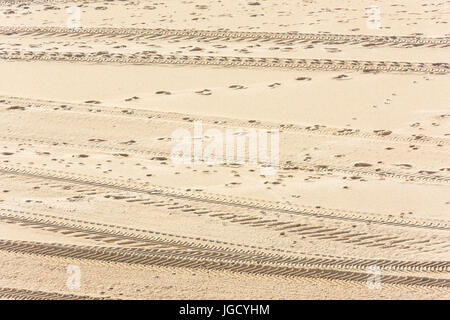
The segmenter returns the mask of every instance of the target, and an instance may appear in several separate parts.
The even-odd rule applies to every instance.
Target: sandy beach
[[[39,1],[0,1],[0,299],[450,299],[450,75],[449,2],[411,0],[406,3],[359,1],[237,1]]]

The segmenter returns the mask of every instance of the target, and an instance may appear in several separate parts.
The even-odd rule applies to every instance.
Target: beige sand
[[[221,1],[178,1],[152,2],[23,2],[0,4],[0,299],[34,298],[223,299],[448,299],[450,258],[450,162],[449,42],[445,3],[410,1],[405,5],[379,0],[381,29],[367,28],[369,1],[350,1],[340,6],[324,1]],[[177,143],[172,133],[181,129],[190,133],[189,142],[209,144],[211,128],[222,134],[234,129],[234,136],[247,136],[252,130],[279,131],[279,168],[273,175],[263,172],[260,165],[246,161],[210,164],[205,161],[177,164],[170,155]],[[66,29],[67,6],[81,5],[81,30]],[[69,265],[80,268],[80,287],[67,286]],[[193,34],[183,29],[226,32],[217,36]],[[203,131],[196,137],[193,124],[201,122]],[[154,34],[178,29],[181,35]],[[251,150],[247,145],[244,153],[247,160]],[[251,32],[237,37],[235,31]],[[94,31],[98,26],[115,28]],[[294,59],[312,59],[303,64]],[[296,32],[297,39],[285,39]]]

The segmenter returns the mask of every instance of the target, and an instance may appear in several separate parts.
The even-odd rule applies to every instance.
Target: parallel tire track
[[[33,228],[38,228],[54,232],[58,232],[68,236],[82,237],[88,239],[138,248],[136,251],[151,252],[162,255],[166,254],[184,257],[194,257],[200,259],[224,259],[230,261],[246,262],[251,261],[260,263],[290,265],[306,267],[358,269],[363,270],[370,266],[375,265],[383,270],[396,271],[450,272],[450,261],[411,261],[389,260],[363,259],[335,258],[325,258],[297,257],[277,254],[239,249],[214,245],[205,245],[200,243],[176,240],[153,236],[144,235],[131,232],[129,228],[123,228],[128,232],[113,230],[110,225],[103,225],[101,229],[97,223],[72,219],[66,219],[49,215],[35,214],[23,216],[23,212],[19,215],[17,211],[7,210],[14,213],[0,214],[0,222],[13,223]]]
[[[382,61],[342,60],[320,59],[264,58],[266,57],[244,57],[222,56],[188,56],[162,55],[146,53],[126,54],[100,52],[94,53],[72,52],[21,51],[14,51],[4,50],[0,52],[0,59],[16,61],[58,61],[81,62],[106,63],[145,64],[172,65],[190,65],[236,67],[275,68],[302,70],[309,70],[332,71],[348,70],[370,72],[399,72],[430,73],[447,74],[450,70],[450,64],[446,63],[426,63]]]
[[[321,221],[314,222],[302,219],[286,220],[262,215],[256,210],[252,213],[247,209],[240,210],[236,208],[210,204],[205,207],[203,203],[193,202],[185,199],[181,200],[173,197],[155,194],[141,194],[129,192],[118,192],[113,189],[103,187],[87,188],[83,185],[77,185],[66,182],[62,183],[50,180],[46,182],[39,178],[18,176],[21,182],[28,184],[36,184],[76,195],[72,200],[93,196],[109,199],[115,201],[120,201],[127,205],[150,206],[157,209],[179,214],[188,214],[196,217],[205,216],[215,220],[219,220],[252,228],[263,228],[285,236],[304,237],[317,241],[339,243],[344,246],[353,245],[369,248],[377,247],[380,251],[386,249],[412,253],[413,252],[423,253],[427,252],[448,253],[449,247],[449,238],[442,234],[436,238],[425,234],[405,235],[394,230],[388,232],[372,228],[368,229],[366,224],[360,224],[362,228],[356,230],[354,225],[337,223],[332,220],[333,224],[325,227]],[[16,180],[17,176],[10,175],[5,175],[5,178]],[[288,252],[285,250],[275,250],[279,252]],[[71,197],[66,199],[71,202]]]
[[[51,244],[40,243],[36,242],[18,241],[0,240],[0,250],[5,252],[74,259],[85,259],[103,262],[120,263],[149,266],[172,267],[178,267],[204,270],[225,271],[262,276],[275,276],[291,278],[306,278],[330,280],[339,280],[352,283],[365,283],[367,279],[367,273],[326,269],[293,267],[255,263],[244,263],[236,261],[228,261],[224,260],[183,258],[174,256],[169,256],[105,247],[97,247]],[[409,276],[384,275],[381,280],[386,284],[433,288],[450,288],[450,279]]]
[[[355,177],[367,176],[376,179],[380,178],[385,179],[387,178],[400,180],[411,183],[419,183],[446,184],[450,183],[450,178],[442,175],[415,173],[407,173],[389,170],[369,169],[358,169],[354,167],[340,167],[322,164],[324,162],[316,163],[296,162],[290,160],[286,161],[281,158],[280,169],[284,170],[303,171],[311,173],[346,174]],[[171,153],[164,150],[154,150],[157,148],[147,149],[141,149],[107,146],[103,146],[96,144],[81,144],[56,141],[39,138],[40,139],[23,138],[8,136],[0,136],[0,140],[7,141],[12,141],[21,143],[44,144],[51,147],[70,148],[88,150],[98,150],[104,152],[110,152],[150,156],[153,158],[162,157],[170,159]],[[195,161],[192,157],[191,161]]]
[[[367,223],[394,226],[408,227],[449,231],[450,227],[445,221],[418,219],[393,218],[367,213],[363,213],[348,211],[319,208],[307,208],[303,209],[297,206],[283,205],[277,205],[272,202],[241,197],[228,197],[215,194],[205,193],[200,194],[192,192],[188,192],[175,189],[147,184],[128,183],[118,179],[109,179],[76,174],[60,171],[46,170],[24,167],[20,168],[16,168],[8,166],[0,166],[0,173],[8,175],[10,174],[27,177],[33,177],[48,180],[59,181],[74,184],[99,187],[120,191],[132,192],[140,194],[151,195],[156,195],[164,197],[170,197],[197,202],[221,205],[233,208],[241,208],[253,210],[268,210],[279,213],[324,218],[345,221]]]
[[[427,145],[450,146],[450,139],[442,137],[433,137],[422,135],[415,135],[409,136],[396,134],[385,130],[376,130],[372,132],[365,132],[358,129],[340,128],[335,128],[317,125],[313,125],[307,126],[303,125],[285,124],[266,122],[251,120],[243,120],[221,117],[211,117],[177,113],[171,112],[161,112],[127,107],[107,106],[85,103],[73,103],[58,101],[25,98],[0,95],[0,104],[19,106],[27,108],[47,109],[53,111],[59,110],[64,111],[73,111],[91,113],[95,113],[99,112],[113,115],[130,117],[143,118],[153,120],[166,120],[184,122],[191,122],[198,120],[211,125],[222,127],[232,127],[236,128],[240,127],[264,129],[271,130],[276,128],[283,132],[289,132],[300,133],[310,135],[347,137],[351,138],[370,139],[384,141],[390,141],[398,143],[412,143],[420,145]]]

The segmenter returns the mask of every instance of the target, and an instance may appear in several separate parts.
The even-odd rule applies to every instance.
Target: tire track
[[[384,270],[397,271],[450,272],[450,261],[411,261],[337,258],[333,259],[320,258],[297,257],[263,252],[258,252],[241,249],[222,247],[215,245],[207,245],[191,242],[167,239],[163,237],[149,236],[130,232],[132,228],[121,227],[128,232],[112,230],[111,225],[103,224],[101,229],[98,223],[33,213],[24,215],[24,211],[6,210],[1,210],[10,213],[4,214],[0,213],[0,222],[13,223],[39,229],[61,233],[67,236],[75,236],[79,238],[81,233],[83,238],[102,242],[118,244],[122,246],[129,246],[141,251],[145,247],[145,252],[153,252],[157,254],[168,254],[186,257],[194,256],[199,259],[208,258],[217,258],[242,262],[249,261],[258,261],[258,263],[292,265],[306,267],[355,269],[364,270],[373,264]]]
[[[164,256],[160,254],[154,254],[114,248],[52,244],[48,244],[36,242],[0,240],[0,250],[5,252],[62,258],[89,260],[114,263],[124,263],[134,265],[186,268],[200,270],[227,271],[258,276],[273,276],[287,278],[303,278],[322,279],[331,281],[339,280],[351,283],[366,283],[367,273],[349,271],[333,270],[314,268],[306,268],[264,264],[252,262],[244,263],[237,261],[228,261],[220,259],[208,259],[184,258],[173,256]],[[446,289],[450,287],[450,279],[410,276],[385,275],[381,278],[385,284],[412,286],[419,288],[442,288]]]
[[[344,60],[318,59],[269,58],[259,57],[208,56],[192,56],[160,55],[143,52],[126,55],[119,53],[112,53],[100,52],[94,53],[72,52],[21,51],[2,50],[0,53],[0,59],[15,61],[57,61],[105,63],[143,64],[209,66],[236,67],[275,68],[299,70],[308,70],[331,71],[348,70],[368,72],[427,73],[447,74],[450,70],[450,64],[446,63],[427,63],[380,61]]]
[[[362,35],[330,34],[326,33],[270,32],[251,32],[192,30],[162,29],[136,28],[91,27],[84,27],[79,29],[63,27],[41,27],[19,26],[0,26],[0,34],[7,35],[11,33],[26,34],[50,35],[52,36],[63,35],[96,36],[101,35],[111,37],[136,36],[150,38],[161,37],[164,39],[192,39],[230,41],[312,41],[316,43],[323,42],[338,42],[338,44],[356,43],[361,44],[368,44],[368,46],[387,45],[402,45],[406,44],[419,46],[428,45],[432,45],[432,47],[449,45],[450,41],[448,37],[433,38],[429,38],[410,36],[384,36]]]
[[[20,300],[105,300],[109,297],[98,297],[67,294],[52,292],[36,291],[24,289],[10,288],[0,287],[0,297],[2,298]]]
[[[354,225],[336,223],[324,225],[322,221],[313,222],[303,219],[286,220],[268,216],[256,210],[252,213],[247,210],[238,210],[218,205],[200,206],[196,203],[169,197],[161,196],[154,194],[143,197],[129,192],[113,192],[109,189],[91,188],[86,189],[86,187],[74,188],[73,184],[49,182],[45,183],[35,178],[24,179],[21,177],[20,182],[27,184],[39,184],[48,188],[56,189],[60,192],[69,192],[72,196],[68,201],[94,196],[124,202],[128,205],[150,206],[150,207],[178,214],[187,214],[198,217],[205,216],[209,218],[252,228],[262,228],[287,236],[309,238],[317,243],[339,243],[345,245],[356,245],[371,249],[375,247],[380,250],[387,249],[405,253],[423,253],[428,252],[449,253],[449,238],[442,235],[416,234],[407,236],[393,231],[370,228],[363,224],[356,230]],[[15,176],[7,176],[6,178],[15,178]]]
[[[78,174],[73,174],[62,171],[37,169],[32,167],[24,167],[18,168],[1,165],[0,172],[6,176],[11,175],[43,179],[44,180],[63,182],[76,185],[105,188],[113,190],[146,195],[152,195],[196,202],[197,203],[216,205],[233,208],[232,213],[238,208],[252,210],[268,210],[272,212],[303,216],[332,219],[340,221],[368,223],[380,225],[406,227],[436,230],[450,231],[450,226],[445,221],[426,219],[418,219],[392,218],[365,212],[357,212],[346,210],[342,210],[284,205],[279,205],[272,202],[242,197],[230,197],[204,192],[200,193],[182,191],[176,189],[148,184],[128,183],[119,179],[110,179]]]
[[[409,136],[397,134],[387,130],[376,130],[372,132],[364,131],[358,129],[340,128],[336,128],[317,125],[304,125],[284,124],[272,122],[249,120],[242,120],[223,117],[211,117],[178,113],[170,112],[162,112],[125,107],[105,106],[96,104],[80,103],[73,103],[58,101],[24,98],[0,95],[0,104],[5,105],[19,105],[26,108],[41,109],[54,111],[81,112],[93,114],[100,113],[108,114],[117,116],[143,118],[153,121],[162,121],[167,120],[187,123],[188,122],[199,121],[219,127],[240,127],[264,129],[270,130],[277,129],[283,132],[294,133],[299,133],[307,135],[332,136],[366,139],[399,143],[412,143],[422,145],[427,145],[450,146],[450,139],[443,137],[434,137],[423,135],[415,135]]]
[[[442,175],[436,175],[434,170],[432,174],[407,173],[389,170],[371,169],[356,169],[353,167],[340,167],[324,164],[322,160],[309,163],[303,162],[298,162],[281,158],[280,169],[292,171],[302,171],[310,173],[347,174],[353,177],[370,177],[376,179],[384,179],[388,178],[392,179],[401,180],[410,183],[420,183],[441,184],[446,185],[450,183],[450,178]],[[172,153],[162,150],[155,151],[150,149],[143,149],[103,146],[96,144],[82,144],[57,141],[39,138],[40,139],[23,138],[8,136],[0,136],[0,140],[7,141],[11,141],[19,143],[32,143],[34,147],[37,144],[43,144],[53,148],[70,148],[86,150],[92,150],[110,153],[134,154],[141,156],[149,156],[153,158],[162,157],[170,159]],[[194,157],[190,160],[194,162]]]

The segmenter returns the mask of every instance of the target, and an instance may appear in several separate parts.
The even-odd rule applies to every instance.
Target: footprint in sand
[[[195,93],[202,95],[208,95],[208,96],[212,94],[211,90],[208,89],[204,89],[200,91],[196,91]]]
[[[10,106],[12,107],[8,107],[7,110],[21,110],[21,111],[25,110],[25,107],[21,106]]]
[[[394,164],[394,166],[396,166],[409,169],[412,168],[412,165],[408,164],[400,163],[402,164]]]
[[[122,142],[119,144],[131,145],[136,143],[137,142],[133,140],[129,140],[129,141]]]
[[[90,142],[102,142],[107,141],[103,139],[93,138],[88,140]]]
[[[371,167],[372,165],[368,163],[360,162],[356,163],[355,162],[354,167]]]
[[[297,77],[296,80],[299,81],[310,81],[313,79],[309,77]]]
[[[267,86],[273,89],[278,87],[281,86],[281,83],[274,83]]]
[[[168,159],[166,157],[158,156],[156,157],[151,158],[151,160],[162,161],[167,161]]]
[[[382,136],[386,136],[391,134],[393,132],[388,130],[384,130],[380,129],[382,130],[374,130],[373,132],[378,135]]]
[[[339,75],[333,78],[333,79],[340,80],[347,80],[351,79],[348,75],[342,74],[340,75]]]
[[[248,88],[242,85],[230,85],[229,88],[232,89],[239,90],[246,89]]]

